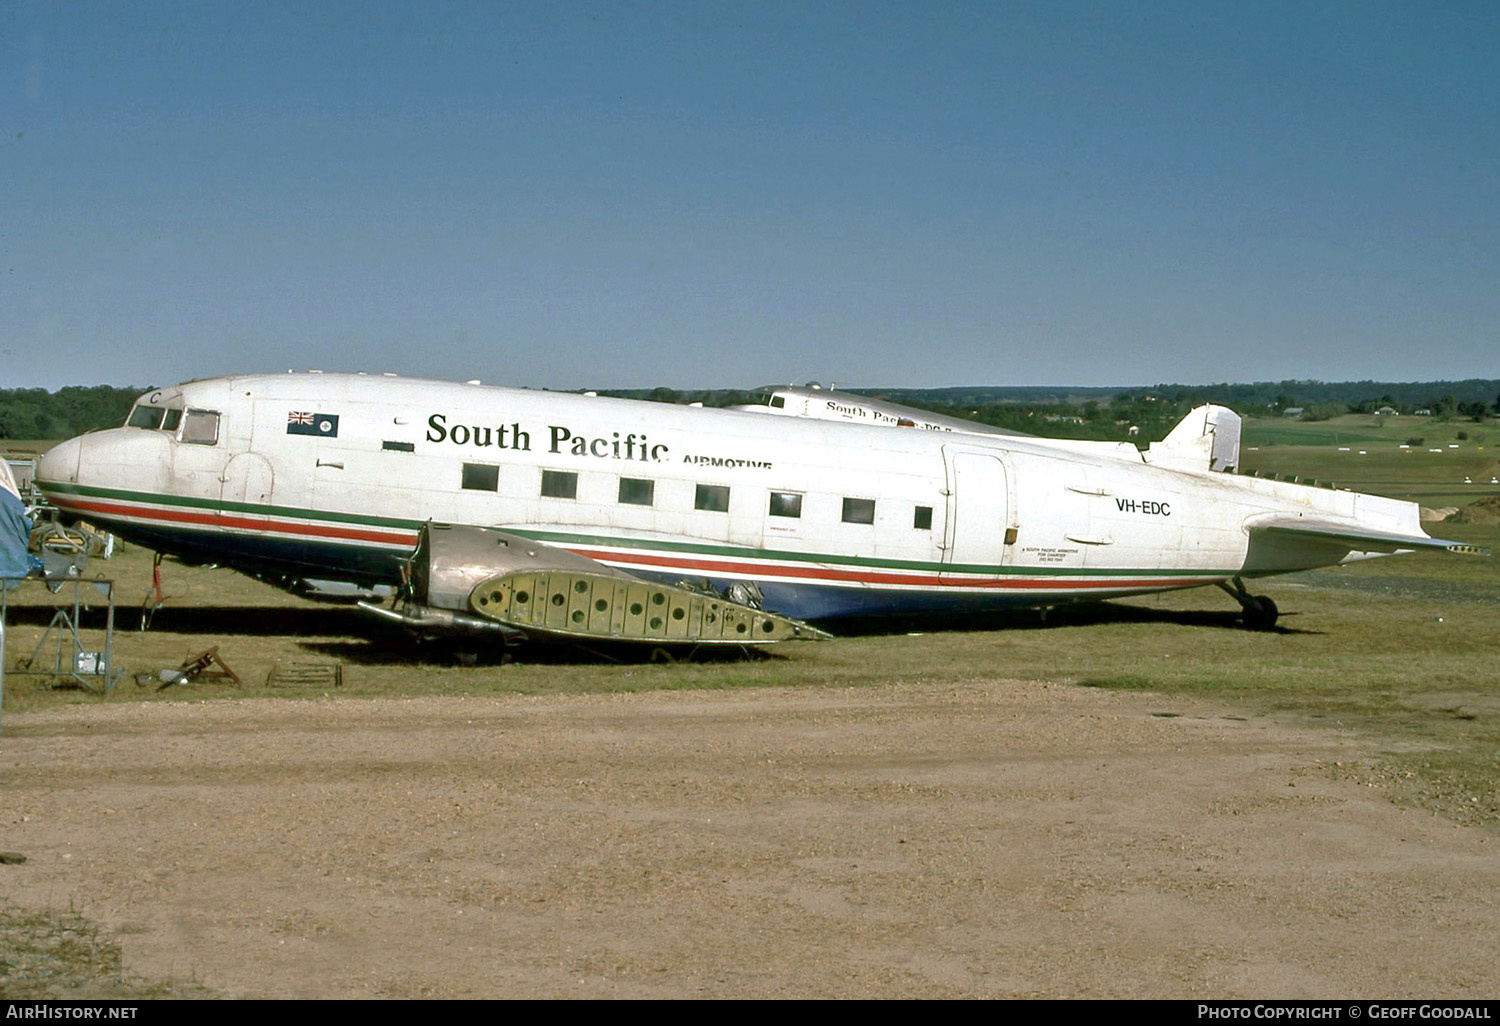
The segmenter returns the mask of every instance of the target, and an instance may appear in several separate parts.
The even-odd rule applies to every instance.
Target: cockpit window
[[[766,390],[762,390],[752,394],[751,405],[767,406],[773,408],[785,408],[785,397]]]
[[[216,411],[189,409],[186,414],[183,426],[181,440],[185,443],[205,445],[215,445],[218,438],[220,414]]]
[[[180,425],[184,411],[180,408],[166,408],[137,403],[132,409],[125,426],[175,433]]]
[[[165,411],[161,408],[148,406],[143,404],[138,404],[133,408],[125,426],[155,430],[161,428]]]

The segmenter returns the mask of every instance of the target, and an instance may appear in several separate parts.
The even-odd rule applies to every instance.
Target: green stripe
[[[425,521],[323,511],[299,508],[225,501],[174,495],[165,495],[70,484],[59,484],[37,481],[37,487],[45,491],[52,491],[87,497],[110,499],[264,516],[277,516],[289,518],[418,531]]]
[[[1239,570],[1181,569],[1081,568],[952,563],[853,556],[714,544],[617,537],[543,529],[509,528],[512,533],[547,543],[638,549],[668,553],[747,559],[761,559],[792,563],[932,573],[966,573],[992,576],[1131,577],[1231,576]],[[417,531],[426,521],[216,500],[38,481],[39,489],[90,497],[315,521]]]

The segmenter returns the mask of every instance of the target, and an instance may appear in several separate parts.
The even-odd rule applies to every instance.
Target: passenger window
[[[770,493],[769,515],[774,517],[801,518],[801,513],[803,496],[799,493],[774,491]]]
[[[160,428],[163,420],[164,409],[138,404],[132,410],[125,426],[155,430]]]
[[[217,411],[190,409],[186,411],[181,440],[186,444],[215,445],[218,439],[220,415]]]
[[[619,488],[619,503],[651,506],[654,499],[654,480],[642,479],[621,478]]]
[[[874,520],[875,501],[870,499],[850,498],[845,497],[843,501],[842,521],[846,523],[873,524]]]
[[[695,509],[709,511],[728,512],[730,490],[728,486],[708,485],[700,484],[696,486]]]
[[[922,506],[916,506],[913,525],[914,529],[921,530],[930,530],[932,525],[932,507]]]
[[[549,470],[543,470],[542,474],[540,494],[544,497],[553,497],[571,499],[576,499],[577,493],[578,475],[574,472],[565,472]]]
[[[464,463],[462,477],[462,489],[473,490],[498,491],[498,465],[489,465]]]

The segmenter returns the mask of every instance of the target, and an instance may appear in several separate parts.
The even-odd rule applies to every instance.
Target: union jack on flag
[[[332,437],[338,437],[338,415],[334,415],[312,412],[303,412],[289,411],[286,430],[286,434]]]

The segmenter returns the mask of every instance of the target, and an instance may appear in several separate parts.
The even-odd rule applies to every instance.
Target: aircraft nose
[[[39,487],[45,492],[47,484],[51,482],[66,483],[76,483],[82,446],[82,439],[75,437],[59,444],[44,453],[38,464],[36,475]]]

